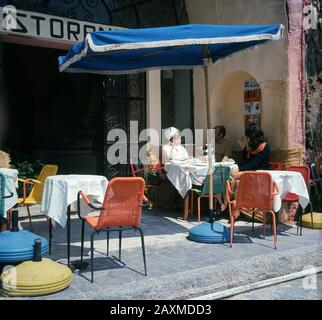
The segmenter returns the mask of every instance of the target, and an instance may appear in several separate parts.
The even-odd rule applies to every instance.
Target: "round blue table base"
[[[47,240],[26,230],[20,230],[19,232],[15,232],[5,231],[0,233],[0,264],[12,263],[21,262],[33,259],[34,251],[34,245],[35,239],[42,239],[41,254],[42,256],[48,253],[48,244]]]
[[[208,223],[204,222],[206,223],[202,223],[197,226],[190,229],[188,239],[192,241],[204,243],[222,243],[229,242],[230,240],[230,229],[218,222]]]

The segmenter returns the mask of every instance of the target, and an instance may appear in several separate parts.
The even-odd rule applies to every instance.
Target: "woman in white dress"
[[[180,131],[174,127],[170,127],[165,130],[165,136],[168,141],[169,139],[169,142],[163,146],[163,155],[164,163],[168,163],[172,160],[186,160],[190,157],[189,156],[186,149],[185,148],[181,143],[181,138]]]

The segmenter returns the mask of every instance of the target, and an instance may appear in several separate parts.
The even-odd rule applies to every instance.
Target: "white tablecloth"
[[[18,171],[15,169],[0,168],[0,172],[5,175],[6,179],[6,182],[8,189],[5,194],[8,195],[10,191],[11,192],[13,193],[13,197],[5,199],[5,212],[4,216],[6,219],[7,211],[12,208],[17,204],[18,198],[17,192],[16,189],[18,186]]]
[[[190,161],[186,161],[188,162],[180,164],[178,163],[169,163],[165,164],[165,169],[167,173],[168,178],[177,190],[183,199],[186,196],[187,192],[191,189],[193,184],[198,184],[191,175],[192,171],[198,179],[203,178],[207,175],[208,171],[208,164],[203,164],[197,165]],[[216,166],[223,165],[227,165],[231,168],[231,172],[234,168],[238,168],[237,164],[229,163],[224,163],[214,162],[213,165]]]
[[[272,171],[260,170],[271,174],[272,178],[278,185],[281,193],[277,196],[276,195],[273,208],[277,213],[281,208],[282,200],[285,195],[290,192],[298,195],[299,200],[299,204],[300,204],[302,208],[306,208],[310,201],[308,192],[306,184],[303,177],[301,173],[297,172],[287,171]]]
[[[79,191],[83,191],[91,200],[96,199],[101,202],[103,202],[108,183],[108,181],[105,176],[87,175],[57,175],[49,177],[45,180],[44,190],[42,200],[42,206],[41,211],[63,227],[65,227],[67,219],[67,211],[69,205],[73,206],[72,210],[76,208],[77,195]],[[82,212],[84,212],[84,206],[82,206]]]

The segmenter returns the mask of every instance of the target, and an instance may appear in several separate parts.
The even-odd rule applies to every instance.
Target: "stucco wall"
[[[254,77],[260,85],[262,90],[262,128],[268,137],[273,149],[288,147],[288,44],[286,31],[283,40],[269,43],[262,47],[248,52],[241,53],[225,61],[209,66],[210,101],[212,112],[212,125],[221,124],[225,125],[230,132],[228,137],[232,142],[235,148],[239,148],[235,141],[243,134],[243,95],[242,87],[243,81]],[[287,28],[287,21],[284,0],[205,0],[201,1],[193,0],[186,0],[190,23],[227,24],[264,24],[283,23]],[[194,70],[195,128],[206,128],[205,88],[203,70]],[[226,115],[221,115],[220,110],[225,111]]]

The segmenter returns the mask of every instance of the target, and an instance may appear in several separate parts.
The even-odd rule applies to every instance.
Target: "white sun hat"
[[[164,134],[166,139],[170,141],[170,139],[174,137],[177,132],[178,134],[179,130],[177,128],[173,127],[168,127],[170,128],[165,129]]]

